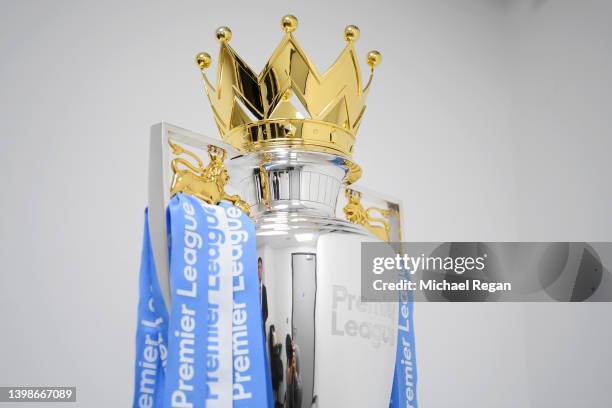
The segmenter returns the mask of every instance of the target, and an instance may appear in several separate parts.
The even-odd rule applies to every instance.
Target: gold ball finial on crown
[[[298,25],[298,18],[293,15],[289,14],[282,17],[281,22],[281,27],[285,33],[291,33],[293,32],[297,29]]]
[[[215,34],[217,39],[220,43],[229,43],[231,40],[232,36],[232,32],[229,27],[223,26],[217,29]]]
[[[382,62],[382,57],[381,53],[375,50],[373,50],[367,53],[366,63],[370,66],[372,70],[378,65]]]
[[[345,28],[344,33],[344,37],[345,41],[349,42],[353,42],[358,40],[360,36],[360,30],[357,26],[353,25],[349,25]]]
[[[202,70],[209,68],[211,64],[212,60],[211,56],[207,53],[205,52],[201,52],[196,55],[195,61],[199,68]]]

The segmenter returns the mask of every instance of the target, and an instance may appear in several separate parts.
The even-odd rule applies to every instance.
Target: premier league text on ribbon
[[[258,285],[256,248],[255,241],[255,227],[253,221],[241,211],[235,207],[222,203],[227,216],[228,234],[231,250],[233,289],[232,340],[233,364],[233,404],[234,408],[261,407],[271,406],[271,385],[266,367],[267,357],[265,353],[265,344]]]
[[[165,368],[167,356],[167,350],[165,346],[161,328],[164,319],[160,316],[153,320],[141,319],[140,323],[148,332],[144,332],[144,347],[142,347],[141,357],[138,363],[140,383],[139,390],[138,406],[142,408],[149,408],[153,407],[155,392],[159,381],[160,375],[159,371]],[[153,297],[147,305],[151,313],[155,313],[153,305]]]
[[[234,400],[242,400],[251,398],[253,394],[249,391],[252,378],[248,373],[251,364],[248,327],[246,323],[249,317],[245,302],[240,302],[236,301],[236,297],[240,297],[240,292],[244,292],[246,288],[244,272],[243,253],[242,243],[248,240],[248,234],[242,228],[241,215],[241,211],[234,207],[229,207],[225,210],[228,217],[228,225],[230,233],[230,240],[232,244],[232,268],[234,297],[233,326],[233,335],[232,339],[233,351],[234,382],[233,389]]]
[[[138,319],[136,341],[136,355],[134,395],[133,407],[150,408],[160,405],[160,395],[157,391],[163,387],[164,372],[167,360],[167,350],[165,342],[168,317],[157,280],[156,272],[152,254],[148,223],[148,211],[145,211],[144,235],[139,278],[139,294]]]
[[[188,195],[178,194],[169,203],[167,214],[169,237],[171,305],[169,314],[165,309],[155,269],[147,228],[145,230],[141,268],[139,312],[137,340],[134,407],[142,408],[159,407],[189,408],[206,406],[223,407],[233,405],[237,408],[252,406],[269,406],[268,390],[271,386],[266,371],[265,346],[259,300],[254,224],[242,211],[224,202],[217,206],[205,204]]]
[[[188,393],[193,392],[195,342],[196,338],[195,329],[196,322],[195,318],[197,311],[189,307],[185,301],[180,301],[180,330],[175,331],[174,335],[180,338],[179,343],[179,360],[177,389],[172,392],[172,407],[191,407],[192,403],[188,401]],[[184,280],[180,286],[176,288],[176,298],[181,299],[186,298],[195,299],[198,294],[198,271],[195,266],[198,259],[198,251],[203,245],[202,236],[197,232],[198,224],[195,216],[195,208],[185,200],[182,204],[185,218],[183,259],[185,264],[183,271]]]
[[[168,213],[171,235],[170,244],[170,285],[173,293],[169,323],[168,358],[166,373],[164,395],[165,406],[180,408],[190,408],[204,405],[205,395],[200,384],[205,384],[206,333],[208,293],[206,285],[206,274],[207,242],[202,238],[207,235],[208,229],[202,207],[194,198],[179,194],[172,199],[169,206]]]
[[[413,305],[412,300],[408,291],[401,291],[399,295],[400,300],[399,309],[398,334],[398,339],[396,359],[396,366],[393,391],[398,393],[392,396],[396,398],[402,403],[396,406],[411,408],[416,407],[416,381],[414,333],[412,329],[412,317]],[[399,272],[402,278],[407,279],[406,271],[404,270]]]
[[[220,259],[221,255],[221,245],[225,244],[226,238],[225,234],[220,227],[220,221],[215,207],[207,205],[201,205],[204,211],[206,223],[208,228],[207,238],[208,251],[207,264],[208,282],[207,286],[208,294],[207,337],[206,362],[207,376],[206,375],[207,391],[207,400],[218,400],[220,397],[219,392],[216,387],[220,380],[220,372],[221,364],[219,358],[222,346],[219,341],[220,335],[220,305],[214,301],[215,293],[221,291],[222,280]]]

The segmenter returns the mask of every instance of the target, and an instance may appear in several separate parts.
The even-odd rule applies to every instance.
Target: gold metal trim
[[[178,193],[182,193],[189,194],[209,204],[215,205],[222,201],[228,201],[249,215],[249,206],[237,195],[229,195],[224,190],[229,180],[229,175],[224,163],[226,155],[225,150],[217,146],[211,145],[208,146],[208,154],[210,161],[206,167],[200,158],[194,153],[175,143],[168,139],[168,142],[172,149],[174,155],[185,155],[190,157],[196,164],[196,166],[183,157],[174,158],[171,162],[171,166],[173,173],[173,179],[171,184],[170,195],[173,196]]]
[[[233,129],[224,136],[224,140],[228,143],[242,151],[251,152],[280,146],[289,147],[302,147],[306,150],[337,154],[346,156],[347,151],[351,156],[356,138],[348,131],[335,125],[319,121],[300,119],[276,119],[256,122],[247,124]]]
[[[345,190],[345,194],[348,201],[343,209],[346,219],[350,222],[362,226],[383,241],[388,242],[390,241],[389,232],[389,220],[390,211],[382,208],[372,207],[365,209],[361,203],[361,192],[346,188]],[[380,216],[376,217],[371,213],[378,212]]]
[[[348,160],[344,160],[344,164],[347,166],[348,170],[344,181],[348,185],[355,183],[356,181],[360,179],[362,174],[362,170],[360,166],[353,162]]]
[[[264,205],[269,209],[271,204],[270,197],[270,191],[268,178],[268,174],[264,166],[265,165],[259,165],[259,177],[261,184],[261,190],[262,196],[261,198]]]

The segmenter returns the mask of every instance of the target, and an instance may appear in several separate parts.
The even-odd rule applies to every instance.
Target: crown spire
[[[356,135],[365,110],[365,102],[375,68],[382,60],[379,51],[369,51],[365,61],[370,67],[370,74],[366,87],[362,86],[360,69],[354,46],[360,35],[360,29],[354,25],[347,26],[344,30],[345,47],[333,65],[321,75],[294,36],[299,21],[294,15],[285,15],[281,20],[281,27],[285,35],[262,71],[258,74],[249,67],[229,45],[233,32],[227,27],[219,27],[214,33],[220,45],[217,67],[216,87],[210,82],[205,72],[211,66],[212,56],[204,52],[197,54],[196,63],[202,73],[205,89],[212,107],[215,121],[223,139],[241,151],[257,151],[278,147],[330,153],[349,160],[352,156]]]

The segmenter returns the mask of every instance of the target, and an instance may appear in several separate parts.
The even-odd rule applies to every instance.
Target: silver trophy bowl
[[[277,149],[240,155],[228,163],[233,180],[243,198],[249,205],[252,217],[255,221],[262,311],[271,378],[276,406],[293,407],[382,407],[388,405],[394,367],[397,312],[395,303],[380,304],[361,303],[359,297],[360,283],[359,251],[361,241],[377,241],[365,228],[336,217],[339,196],[346,186],[344,181],[349,170],[341,158],[330,154]]]

